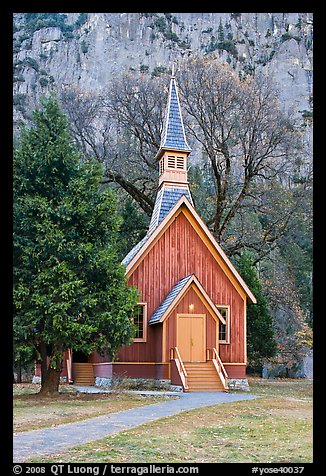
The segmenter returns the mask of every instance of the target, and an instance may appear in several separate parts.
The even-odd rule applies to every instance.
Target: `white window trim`
[[[143,314],[143,337],[141,338],[134,338],[133,342],[147,342],[147,303],[143,302],[139,302],[135,305],[139,306],[143,306],[144,309]]]
[[[219,343],[222,344],[230,344],[230,305],[216,304],[216,308],[217,307],[219,311],[221,307],[222,308],[227,309],[226,320],[226,339],[224,340],[219,340]],[[218,334],[219,332],[219,327],[218,329]]]

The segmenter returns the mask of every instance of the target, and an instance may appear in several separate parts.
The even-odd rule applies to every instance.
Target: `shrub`
[[[313,117],[313,113],[312,111],[304,110],[303,111],[299,111],[301,112],[303,117],[306,118]]]
[[[284,42],[292,38],[292,35],[290,33],[286,32],[283,35],[282,33],[281,40],[283,42]]]
[[[149,68],[149,66],[142,64],[140,66],[140,72],[148,72]]]
[[[204,30],[202,30],[202,33],[207,33],[207,34],[212,32],[213,30],[214,29],[210,27]]]
[[[161,75],[161,74],[166,72],[167,70],[167,68],[162,66],[156,66],[158,67],[154,67],[153,71],[151,76],[153,77],[157,77]]]
[[[13,78],[13,82],[25,82],[25,80],[23,76],[21,75],[17,76],[14,76]]]
[[[38,62],[34,59],[30,57],[26,57],[24,62],[25,64],[26,65],[32,68],[37,72],[39,71],[39,66]]]
[[[88,18],[88,14],[86,13],[80,13],[75,23],[75,28],[79,28],[86,22]]]
[[[31,33],[31,34],[40,29],[48,27],[60,27],[61,30],[66,26],[65,23],[67,16],[66,14],[54,13],[25,13],[24,15],[25,25],[24,23],[25,30]]]
[[[165,20],[163,16],[156,18],[153,23],[153,24],[161,33],[165,32],[167,25]]]
[[[26,94],[18,93],[13,96],[13,105],[16,106],[25,106],[26,100],[27,98]]]
[[[80,45],[81,49],[81,51],[84,55],[85,54],[88,52],[89,46],[83,39]]]
[[[48,84],[48,79],[43,76],[39,79],[39,82],[42,88],[47,86]]]

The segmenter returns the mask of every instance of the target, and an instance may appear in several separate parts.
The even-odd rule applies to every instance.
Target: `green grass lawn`
[[[14,432],[26,431],[82,420],[101,415],[125,410],[139,406],[164,401],[165,397],[150,397],[126,393],[100,394],[85,394],[77,393],[74,388],[68,385],[64,385],[60,386],[60,392],[58,396],[52,397],[41,397],[36,394],[40,388],[38,385],[27,384],[16,385],[14,387],[13,412],[13,422]]]
[[[29,462],[89,462],[148,463],[159,462],[163,463],[204,462],[238,462],[261,463],[272,462],[291,463],[312,462],[312,380],[278,380],[268,381],[260,379],[250,379],[251,392],[262,396],[261,399],[221,404],[185,412],[176,416],[169,417],[128,430],[91,443],[76,447],[66,452],[49,457],[31,458]]]

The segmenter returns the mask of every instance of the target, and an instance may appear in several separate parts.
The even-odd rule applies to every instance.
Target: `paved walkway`
[[[13,459],[15,463],[23,462],[32,457],[48,455],[66,451],[72,447],[100,439],[126,429],[132,428],[161,418],[177,414],[181,412],[201,407],[215,405],[220,403],[260,398],[251,394],[243,393],[206,392],[186,393],[176,392],[179,398],[115,413],[104,415],[73,423],[63,424],[58,426],[25,432],[20,432],[14,435],[13,444]]]

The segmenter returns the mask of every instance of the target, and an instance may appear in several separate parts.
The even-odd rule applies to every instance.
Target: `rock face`
[[[307,353],[307,354],[303,360],[302,364],[302,368],[299,369],[299,377],[308,378],[313,378],[313,352],[311,348]]]
[[[84,14],[71,13],[65,14],[52,14],[52,19],[42,18],[49,14],[35,14],[37,18],[28,19],[25,14],[14,14],[14,103],[17,121],[27,104],[33,107],[42,95],[54,86],[58,88],[77,87],[86,92],[101,92],[117,74],[127,71],[140,71],[144,74],[157,75],[161,72],[170,69],[172,64],[197,53],[207,54],[222,62],[227,61],[243,76],[262,70],[274,76],[280,87],[280,93],[285,106],[293,109],[294,113],[311,113],[312,105],[312,29],[313,19],[311,13],[91,13]]]
[[[262,378],[285,378],[283,377],[291,378],[302,378],[313,379],[313,349],[307,349],[306,353],[302,359],[292,368],[288,368],[285,364],[281,365],[275,365],[275,366],[268,364],[265,365],[262,372]]]

